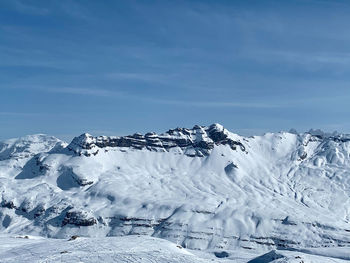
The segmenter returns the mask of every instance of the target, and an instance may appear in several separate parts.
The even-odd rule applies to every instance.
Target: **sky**
[[[56,0],[0,0],[0,140],[29,134],[46,133],[68,141],[86,131],[94,135],[125,135],[137,132],[163,132],[171,128],[218,123],[233,132],[244,135],[251,135],[286,130],[294,128],[300,132],[318,128],[328,131],[350,132],[350,1],[315,0],[291,1],[187,0],[135,1],[129,0],[81,1]]]

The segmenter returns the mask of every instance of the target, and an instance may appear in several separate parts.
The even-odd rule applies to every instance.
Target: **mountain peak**
[[[0,160],[12,158],[18,158],[20,159],[30,157],[38,153],[46,150],[50,150],[59,143],[63,142],[55,137],[42,134],[35,134],[33,135],[29,135],[18,138],[15,138],[0,142]]]
[[[223,131],[224,130],[224,126],[218,123],[214,123],[209,126],[210,129],[214,129]]]
[[[151,132],[144,134],[136,133],[132,135],[117,137],[100,136],[94,137],[90,134],[86,133],[74,138],[67,148],[79,154],[89,156],[92,154],[97,154],[98,149],[110,147],[114,148],[119,147],[125,147],[139,150],[146,149],[152,151],[161,151],[159,152],[179,150],[188,156],[204,156],[209,154],[215,145],[228,145],[235,151],[238,145],[243,152],[245,148],[239,139],[234,140],[228,136],[229,132],[223,128],[223,126],[219,124],[213,124],[209,126],[205,126],[195,125],[192,129],[184,128],[179,128],[171,129],[162,134],[158,134]]]

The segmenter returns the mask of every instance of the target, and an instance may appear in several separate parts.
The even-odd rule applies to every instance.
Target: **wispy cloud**
[[[37,88],[40,90],[52,93],[62,93],[74,95],[94,96],[103,97],[108,97],[138,101],[147,103],[167,105],[180,106],[211,108],[252,108],[259,109],[288,108],[299,107],[317,104],[323,105],[325,103],[331,103],[343,101],[350,97],[346,95],[325,96],[317,97],[316,96],[310,97],[290,99],[292,98],[279,99],[277,103],[273,100],[264,100],[264,102],[256,101],[230,101],[208,100],[204,101],[198,100],[183,100],[163,98],[163,99],[146,96],[140,96],[130,93],[115,90],[111,90],[96,88],[94,89],[88,88],[62,87],[60,88]]]
[[[298,64],[308,64],[306,65],[315,64],[338,64],[342,66],[350,64],[350,53],[318,53],[306,52],[304,53],[299,51],[287,50],[268,50],[261,52],[264,58],[269,57],[274,60],[278,59],[284,61],[286,61]]]
[[[81,88],[65,87],[59,88],[35,88],[46,92],[61,93],[76,95],[92,96],[107,97],[115,97],[140,101],[142,102],[159,104],[179,106],[207,107],[216,108],[272,108],[283,107],[283,104],[264,103],[254,102],[245,102],[223,101],[212,101],[184,100],[160,99],[156,99],[151,97],[143,96],[137,96],[133,94],[110,90],[102,89]]]
[[[116,97],[125,96],[122,92],[104,89],[97,88],[91,89],[93,88],[85,88],[67,87],[47,88],[41,87],[37,87],[34,89],[40,90],[45,92],[56,93],[68,94],[77,95],[96,96],[105,97],[109,97],[111,96]]]
[[[94,20],[94,19],[92,15],[87,9],[85,6],[73,1],[60,1],[59,6],[65,14],[73,18],[79,19],[87,21],[90,21]]]
[[[202,100],[192,99],[187,100],[163,98],[157,98],[157,96],[140,96],[133,93],[117,90],[98,88],[63,87],[52,87],[30,86],[22,86],[20,87],[16,87],[16,89],[34,90],[47,93],[54,93],[74,95],[110,98],[122,99],[142,102],[147,103],[178,106],[206,108],[241,108],[264,109],[288,108],[301,107],[308,107],[308,105],[323,105],[326,103],[342,102],[350,98],[346,95],[323,96],[317,97],[316,96],[290,99],[292,98],[281,98],[277,101],[272,98],[268,100],[261,101],[257,100],[245,101],[225,100]]]
[[[11,6],[16,10],[19,12],[27,14],[36,15],[47,15],[49,14],[49,10],[48,8],[40,7],[28,3],[28,1],[25,2],[20,0],[11,0],[10,2],[9,0],[10,6]]]
[[[158,99],[146,98],[141,98],[141,100],[153,103],[170,105],[181,106],[201,107],[206,108],[276,108],[284,106],[280,105],[271,103],[247,102],[224,101],[205,101],[191,100],[193,101],[179,100]]]
[[[105,74],[105,76],[111,79],[122,80],[132,80],[149,82],[153,82],[162,83],[168,81],[172,77],[174,77],[174,74],[170,74],[152,73],[147,73],[127,72],[112,72],[114,73],[109,73]]]
[[[75,1],[62,1],[54,2],[44,1],[45,5],[41,6],[35,4],[35,1],[31,3],[29,1],[21,0],[12,0],[8,2],[8,6],[18,12],[25,14],[34,15],[38,15],[42,16],[49,15],[58,11],[62,12],[66,15],[78,19],[82,19],[86,21],[92,21],[93,19],[92,15],[85,6],[80,4]]]
[[[148,103],[157,104],[180,106],[185,106],[209,108],[272,108],[285,107],[286,104],[263,103],[257,102],[248,102],[226,101],[211,101],[189,100],[175,100],[166,98],[162,99],[159,99],[147,96],[140,96],[130,93],[126,93],[121,91],[115,90],[111,90],[99,88],[90,88],[68,87],[55,87],[25,86],[20,87],[16,87],[16,89],[25,89],[36,90],[41,92],[67,94],[74,95],[89,96],[93,96],[113,98],[126,99]]]
[[[38,113],[22,112],[12,112],[0,111],[0,116],[10,116],[14,117],[18,116],[19,117],[34,117],[41,116],[44,114],[42,113]]]

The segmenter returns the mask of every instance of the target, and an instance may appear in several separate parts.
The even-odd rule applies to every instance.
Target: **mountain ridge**
[[[14,140],[0,144],[0,156],[8,156],[0,160],[0,231],[7,233],[33,234],[51,237],[65,237],[75,234],[89,236],[107,236],[141,234],[164,238],[190,248],[203,249],[243,247],[247,249],[266,248],[290,248],[330,246],[350,246],[350,176],[348,170],[350,166],[350,136],[345,134],[304,133],[300,134],[283,132],[247,137],[231,133],[218,123],[208,126],[196,126],[192,129],[179,128],[170,130],[162,134],[149,133],[126,136],[93,136],[86,134],[76,137],[68,144],[52,137],[38,136],[30,137]]]
[[[153,151],[168,151],[172,148],[178,147],[182,149],[191,147],[193,151],[183,153],[192,157],[196,156],[201,157],[209,154],[213,148],[214,144],[219,145],[221,144],[230,146],[234,150],[239,146],[243,152],[245,149],[241,142],[230,138],[230,133],[219,124],[213,124],[207,127],[196,125],[191,129],[181,128],[172,129],[162,134],[151,133],[147,133],[144,135],[137,133],[125,136],[99,136],[95,137],[87,133],[86,133],[74,138],[67,148],[79,154],[89,155],[92,154],[96,154],[96,149],[94,152],[93,148],[118,147],[129,147],[140,150],[144,148]]]

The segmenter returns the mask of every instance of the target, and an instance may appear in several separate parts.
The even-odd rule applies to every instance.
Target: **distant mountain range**
[[[169,240],[187,248],[204,250],[247,249],[298,249],[320,247],[350,247],[350,134],[325,134],[317,130],[300,134],[293,132],[268,133],[262,136],[243,137],[230,132],[217,123],[207,127],[195,125],[192,129],[180,128],[170,130],[162,134],[148,133],[121,137],[93,136],[85,133],[75,138],[68,144],[52,136],[34,135],[0,142],[0,233],[38,235],[48,237],[65,238],[74,235],[95,237],[129,235],[149,235]]]

